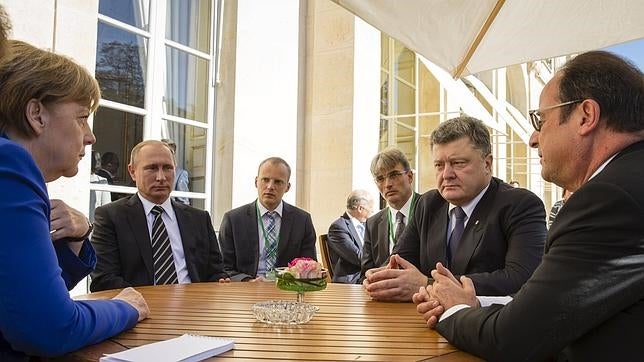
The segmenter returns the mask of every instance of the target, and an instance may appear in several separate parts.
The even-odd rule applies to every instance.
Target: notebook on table
[[[234,348],[234,341],[230,339],[197,335],[185,334],[181,336],[168,340],[152,343],[117,353],[107,354],[100,358],[100,362],[137,362],[142,361],[175,362],[179,361],[184,362],[200,361],[204,359],[218,355]]]

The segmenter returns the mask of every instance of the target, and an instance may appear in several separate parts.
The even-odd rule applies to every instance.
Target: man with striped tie
[[[170,200],[175,174],[175,161],[171,149],[161,141],[148,140],[140,143],[133,148],[128,170],[137,187],[137,194],[108,204],[96,209],[92,242],[97,254],[97,264],[92,276],[90,289],[94,291],[144,285],[155,285],[226,280],[228,276],[223,269],[222,258],[215,233],[208,212]]]
[[[287,266],[288,262],[297,257],[308,257],[316,260],[316,251],[315,244],[316,236],[311,217],[309,213],[283,201],[283,196],[290,188],[291,169],[286,161],[278,157],[271,157],[261,162],[254,182],[258,192],[257,200],[227,212],[223,217],[219,233],[226,272],[233,281],[270,280],[275,276],[275,268]]]

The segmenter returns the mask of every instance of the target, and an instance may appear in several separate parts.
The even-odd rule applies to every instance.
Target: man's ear
[[[585,99],[578,108],[581,117],[579,121],[579,131],[580,135],[586,135],[593,131],[599,127],[600,121],[601,112],[599,104],[595,100],[591,99]]]
[[[28,123],[33,131],[37,136],[41,135],[44,129],[45,125],[45,121],[43,118],[43,107],[41,102],[35,99],[28,100],[25,110],[25,117]]]
[[[290,182],[287,182],[287,186],[285,192],[285,193],[289,191],[291,186]]]
[[[135,174],[135,168],[132,164],[128,164],[128,171],[132,180],[135,181],[136,181]]]

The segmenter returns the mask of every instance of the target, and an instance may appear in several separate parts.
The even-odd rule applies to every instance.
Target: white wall
[[[254,181],[259,163],[264,159],[273,156],[281,157],[288,162],[292,170],[290,191],[284,197],[285,201],[294,204],[296,193],[296,174],[298,111],[298,68],[299,0],[240,0],[238,4],[236,65],[235,84],[233,169],[232,208],[253,201],[257,196]]]

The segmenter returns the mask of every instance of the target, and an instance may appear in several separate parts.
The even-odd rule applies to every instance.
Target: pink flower
[[[291,274],[297,279],[310,279],[319,278],[323,277],[323,269],[321,264],[310,258],[302,257],[293,259],[288,265],[287,271]]]

